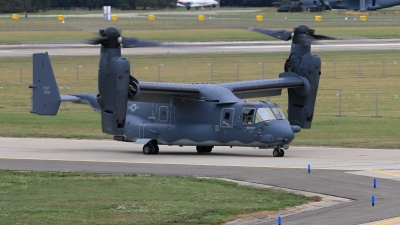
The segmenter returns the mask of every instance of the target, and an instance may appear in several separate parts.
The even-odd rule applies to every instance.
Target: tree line
[[[104,6],[110,6],[117,9],[126,10],[145,9],[150,8],[154,9],[175,8],[177,0],[0,0],[0,13],[7,13],[30,12],[46,11],[51,8],[64,7],[71,7],[95,9],[100,9]],[[273,0],[220,0],[220,6],[223,6],[260,7],[272,5]]]
[[[45,11],[48,10],[51,4],[51,0],[0,0],[0,13],[8,13],[29,12],[35,12],[41,10]]]

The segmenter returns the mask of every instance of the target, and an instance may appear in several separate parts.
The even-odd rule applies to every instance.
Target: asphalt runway
[[[263,42],[217,42],[175,43],[165,43],[175,47],[134,48],[122,48],[122,55],[144,55],[167,54],[223,54],[227,53],[231,54],[252,53],[290,52],[290,48],[291,42],[277,41],[267,41]],[[95,46],[76,43],[78,44],[33,44],[11,45],[0,45],[0,57],[31,57],[33,53],[48,52],[50,56],[80,56],[99,55],[100,50],[100,46]],[[312,52],[331,51],[355,51],[378,50],[400,50],[400,39],[360,39],[356,40],[346,40],[322,41],[312,45]]]
[[[352,201],[283,217],[284,224],[324,224],[328,225],[369,223],[380,220],[391,219],[383,224],[396,224],[400,219],[396,219],[400,214],[400,192],[398,188],[400,175],[400,150],[314,147],[290,147],[283,158],[273,158],[271,150],[266,150],[238,147],[215,147],[212,153],[206,154],[198,154],[194,147],[160,146],[160,153],[156,155],[142,155],[141,145],[105,140],[79,140],[57,139],[23,138],[0,138],[0,169],[17,170],[94,172],[95,173],[127,173],[173,175],[191,175],[224,178],[323,194],[351,199]],[[371,204],[371,196],[375,196],[376,202],[373,208]],[[276,224],[276,220],[260,223],[263,224]],[[373,178],[377,178],[377,188],[373,187]],[[311,174],[307,169],[307,165],[311,165]]]

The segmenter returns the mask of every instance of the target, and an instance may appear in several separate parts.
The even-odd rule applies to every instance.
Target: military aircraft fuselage
[[[365,10],[374,10],[391,7],[395,6],[400,5],[400,0],[365,0]],[[326,0],[324,1],[329,3],[333,9],[343,9],[356,10],[360,10],[360,1],[358,0]],[[300,2],[304,5],[313,5],[315,4],[320,6],[321,2],[317,0],[300,0]]]
[[[294,138],[294,133],[300,131],[300,127],[291,125],[285,118],[279,106],[273,103],[263,101],[253,102],[244,101],[238,98],[225,88],[218,85],[210,84],[200,84],[202,91],[198,94],[196,98],[172,97],[168,103],[144,102],[129,101],[127,105],[127,114],[125,126],[125,139],[132,141],[143,139],[157,140],[159,144],[172,145],[213,146],[219,145],[232,146],[248,146],[266,148],[275,148],[278,146],[285,146],[291,142]],[[223,93],[225,98],[232,99],[228,103],[216,100],[219,95]],[[216,98],[209,98],[214,95]]]
[[[158,154],[160,145],[195,145],[198,153],[211,152],[214,146],[244,146],[274,149],[273,156],[281,158],[296,134],[301,128],[310,129],[313,120],[315,104],[321,70],[321,58],[310,53],[311,43],[315,40],[323,39],[328,37],[314,34],[314,30],[305,25],[298,25],[293,32],[281,30],[277,31],[252,27],[251,30],[272,36],[282,40],[293,39],[290,54],[284,65],[284,70],[277,78],[241,81],[216,84],[187,84],[139,81],[130,74],[130,61],[121,55],[121,47],[158,46],[153,43],[121,36],[120,32],[115,26],[99,31],[100,37],[90,40],[90,44],[101,44],[98,72],[98,93],[91,93],[60,95],[48,53],[37,53],[33,55],[33,83],[29,86],[32,90],[32,107],[31,112],[40,115],[56,115],[61,101],[68,101],[80,104],[87,104],[101,114],[102,133],[112,134],[117,141],[130,141],[143,145],[143,154]],[[264,101],[248,101],[243,99],[263,98],[281,95],[283,89],[288,89],[287,121],[279,106],[273,103]]]

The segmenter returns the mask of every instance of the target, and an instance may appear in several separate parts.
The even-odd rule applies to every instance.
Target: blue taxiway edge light
[[[375,202],[375,197],[373,195],[371,200],[372,202],[372,206],[374,206]]]
[[[309,174],[311,169],[310,164],[308,164],[308,172]]]
[[[282,220],[281,217],[278,217],[278,225],[281,225]]]
[[[376,178],[375,177],[373,181],[374,183],[374,188],[376,188],[376,184],[377,184]]]

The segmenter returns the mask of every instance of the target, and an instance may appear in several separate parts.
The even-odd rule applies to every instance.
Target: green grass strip
[[[237,215],[263,211],[273,211],[317,200],[317,197],[308,197],[277,190],[259,189],[239,185],[225,181],[192,177],[162,176],[143,176],[134,174],[114,175],[79,173],[16,172],[10,171],[0,171],[0,218],[1,224],[219,224],[234,219]]]

